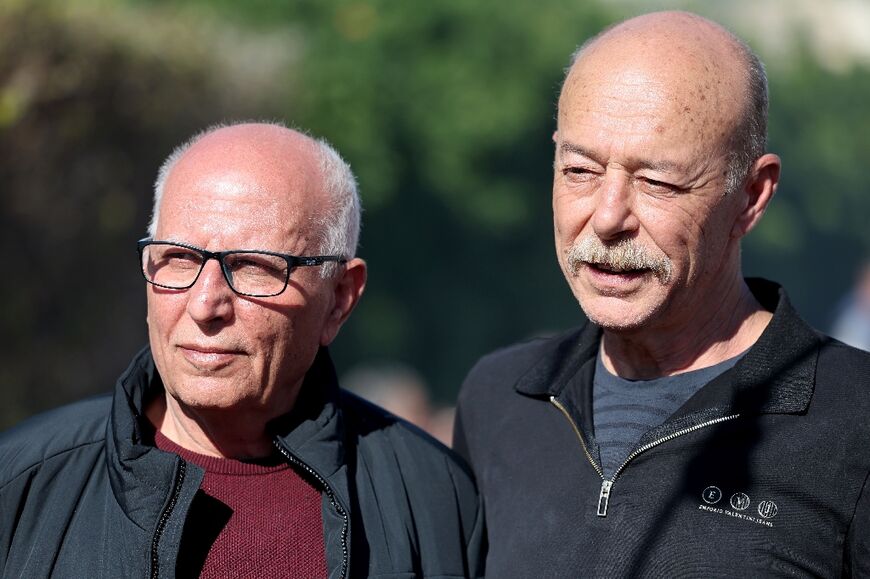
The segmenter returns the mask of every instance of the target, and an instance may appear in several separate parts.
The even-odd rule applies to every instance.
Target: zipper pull
[[[597,515],[601,518],[606,516],[611,489],[613,482],[608,480],[603,480],[600,492]]]

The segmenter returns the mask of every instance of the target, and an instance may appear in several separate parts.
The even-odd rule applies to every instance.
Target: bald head
[[[151,237],[155,236],[159,223],[161,202],[167,190],[186,191],[202,174],[231,175],[235,178],[250,179],[255,189],[260,189],[267,196],[277,191],[291,191],[305,198],[304,206],[311,211],[305,218],[318,238],[316,251],[326,254],[339,254],[349,258],[355,255],[360,225],[360,206],[355,179],[348,165],[329,144],[277,123],[242,123],[230,125],[217,125],[198,134],[177,148],[162,165],[155,184],[153,212],[148,230]],[[329,274],[333,268],[324,267],[324,275]],[[267,227],[276,227],[281,224],[263,223]]]
[[[681,111],[680,118],[693,133],[726,151],[729,158],[726,190],[731,191],[740,185],[753,161],[764,153],[766,142],[767,84],[762,64],[746,44],[720,25],[689,12],[658,12],[629,19],[602,32],[585,43],[574,53],[562,90],[559,103],[560,117],[577,97],[603,84],[643,86],[647,92],[656,91]]]

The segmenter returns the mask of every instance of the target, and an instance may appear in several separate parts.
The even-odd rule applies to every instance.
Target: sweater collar
[[[741,412],[770,413],[795,413],[805,410],[812,396],[820,336],[801,319],[791,304],[783,288],[773,282],[757,279],[746,279],[750,289],[764,308],[773,311],[773,317],[764,332],[733,369],[716,379],[695,396],[681,409],[680,414],[712,407]],[[584,327],[552,340],[542,354],[540,361],[519,378],[515,386],[519,393],[531,396],[558,396],[581,375],[580,369],[595,358],[601,339],[601,328],[588,322]]]

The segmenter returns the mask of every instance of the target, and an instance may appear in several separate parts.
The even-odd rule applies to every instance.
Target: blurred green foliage
[[[39,3],[0,3],[0,182],[3,188],[0,236],[5,255],[18,265],[0,288],[2,337],[0,428],[44,407],[109,388],[135,349],[145,343],[144,300],[133,251],[150,212],[150,186],[161,159],[180,141],[202,127],[223,119],[280,118],[333,142],[358,173],[365,207],[361,255],[370,262],[370,281],[365,297],[333,348],[341,370],[359,362],[399,360],[418,368],[441,400],[451,401],[466,370],[486,351],[529,336],[574,325],[583,317],[560,275],[553,252],[550,192],[555,99],[568,54],[586,37],[622,16],[603,4],[545,0],[528,3],[450,0],[429,3],[327,0],[273,1],[193,0],[183,3],[152,0],[45,0]],[[847,73],[829,73],[803,52],[786,66],[772,70],[771,148],[784,157],[784,180],[772,208],[746,246],[747,271],[784,281],[802,312],[821,326],[870,245],[866,220],[870,207],[865,170],[870,152],[870,70],[857,67]]]
[[[193,57],[185,45],[213,37],[192,34],[171,45],[161,43],[162,37],[176,35],[178,22],[164,15],[127,12],[107,3],[0,3],[0,179],[3,203],[0,212],[0,240],[4,267],[0,289],[0,393],[0,426],[6,426],[37,410],[109,388],[132,354],[145,344],[144,293],[135,262],[135,240],[142,235],[150,212],[150,188],[157,166],[174,145],[204,125],[245,110],[268,111],[269,101],[241,90],[225,90],[223,78],[228,66],[216,50]]]

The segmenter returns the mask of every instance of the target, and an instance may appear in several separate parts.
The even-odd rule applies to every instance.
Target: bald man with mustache
[[[766,150],[767,85],[763,66],[746,44],[714,22],[686,12],[662,12],[629,19],[589,40],[575,53],[560,94],[555,145],[553,204],[556,252],[563,273],[589,322],[562,335],[515,345],[486,356],[471,370],[460,395],[454,444],[473,467],[484,502],[488,525],[487,575],[494,577],[863,576],[870,572],[870,489],[864,489],[870,468],[870,356],[816,332],[798,316],[783,289],[771,281],[743,278],[740,256],[740,240],[757,225],[777,189],[782,161]]]

